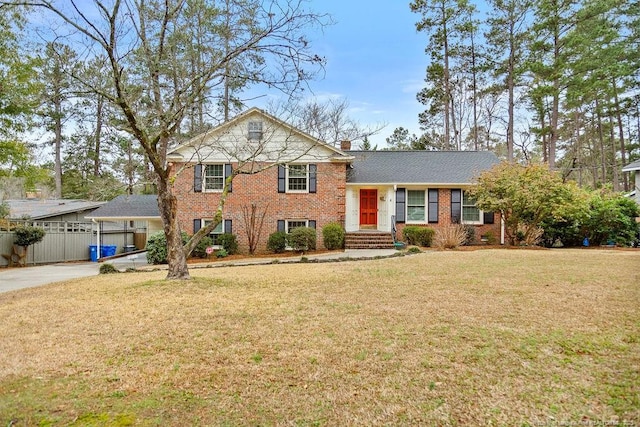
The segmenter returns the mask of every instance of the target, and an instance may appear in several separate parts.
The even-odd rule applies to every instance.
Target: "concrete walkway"
[[[82,262],[80,263],[65,263],[19,268],[4,269],[0,268],[0,293],[42,285],[72,279],[97,275],[101,264],[94,262]],[[303,256],[309,259],[327,260],[358,259],[370,259],[393,256],[398,251],[394,249],[360,249],[356,250],[347,250],[340,252],[325,253],[316,255],[312,254],[285,258],[270,257],[258,258],[249,258],[227,262],[223,261],[208,263],[191,264],[189,268],[201,268],[267,264],[272,263],[276,259],[282,263],[290,263],[299,262]],[[147,268],[166,268],[166,266],[148,266],[145,253],[136,254],[104,261],[111,263],[121,271],[130,268],[142,269]]]

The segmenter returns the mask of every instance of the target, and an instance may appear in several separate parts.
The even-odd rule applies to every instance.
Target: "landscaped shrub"
[[[433,241],[434,231],[432,228],[417,226],[405,226],[402,231],[403,237],[407,244],[420,246],[427,247],[431,246]]]
[[[46,233],[45,230],[39,227],[27,226],[21,226],[15,228],[15,232],[14,243],[20,246],[29,246],[36,243],[42,241]]]
[[[147,261],[151,264],[162,264],[167,262],[167,245],[166,238],[163,231],[160,231],[150,236],[146,246],[147,256]],[[188,235],[182,231],[182,243],[185,244],[188,240]]]
[[[209,247],[213,245],[213,239],[209,236],[204,236],[197,245],[192,252],[192,256],[202,258],[206,258],[209,256],[206,252],[207,247]]]
[[[292,248],[297,251],[307,251],[316,249],[316,231],[314,228],[304,227],[295,227],[290,233],[287,237],[287,241]]]
[[[454,249],[464,244],[466,240],[467,235],[463,226],[459,224],[453,225],[440,227],[436,230],[434,238],[434,243],[437,248],[444,249]]]
[[[338,222],[334,222],[328,224],[324,226],[322,230],[323,238],[323,243],[326,249],[331,250],[335,250],[344,248],[345,232],[342,226]]]
[[[216,257],[219,258],[224,258],[228,256],[229,255],[227,251],[223,248],[216,252]]]
[[[120,272],[113,264],[109,263],[105,263],[100,266],[99,270],[99,274],[109,274],[120,273]]]
[[[463,245],[471,245],[476,242],[475,241],[475,227],[472,225],[465,225],[464,228],[466,237],[464,242]]]
[[[233,255],[238,253],[238,245],[236,235],[229,233],[223,233],[217,237],[216,241],[218,245],[220,245],[224,248],[228,255]]]
[[[267,247],[269,251],[276,253],[282,253],[286,250],[287,242],[287,234],[283,231],[278,231],[271,234],[268,239]]]

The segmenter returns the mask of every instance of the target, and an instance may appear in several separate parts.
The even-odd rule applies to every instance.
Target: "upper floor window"
[[[259,121],[252,121],[248,123],[248,139],[251,140],[261,140],[263,136],[263,123]]]
[[[224,186],[224,165],[220,164],[210,164],[205,166],[204,173],[204,190],[222,190]]]
[[[306,192],[308,189],[308,169],[307,165],[289,165],[287,168],[288,175],[287,176],[287,191],[295,191]]]

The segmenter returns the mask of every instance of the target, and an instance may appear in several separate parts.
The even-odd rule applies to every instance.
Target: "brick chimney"
[[[351,141],[347,140],[342,140],[340,143],[340,149],[343,151],[347,151],[351,150]]]

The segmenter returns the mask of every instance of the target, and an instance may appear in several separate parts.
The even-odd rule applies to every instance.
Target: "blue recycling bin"
[[[89,245],[90,256],[90,260],[93,262],[97,262],[98,258],[97,247],[97,245]]]
[[[115,245],[101,245],[100,249],[101,253],[101,257],[107,257],[114,256],[116,253],[117,246]]]

